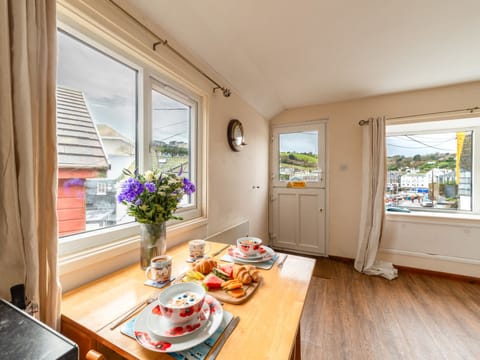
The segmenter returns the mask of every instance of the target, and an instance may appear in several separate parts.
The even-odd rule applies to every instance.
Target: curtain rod
[[[437,115],[450,113],[461,112],[468,112],[472,113],[477,110],[480,110],[480,107],[472,107],[474,108],[459,109],[455,110],[451,110],[439,112],[424,113],[420,114],[409,115],[394,117],[386,118],[386,120],[390,120],[406,118],[417,117],[432,115]],[[360,120],[358,124],[361,126],[365,125],[369,123],[369,120]]]
[[[119,5],[113,0],[109,0],[112,4],[120,10],[131,19],[149,33],[158,40],[152,46],[153,51],[156,51],[156,47],[159,45],[163,45],[165,46],[192,67],[216,86],[212,89],[214,93],[217,89],[220,89],[225,97],[229,97],[231,94],[231,90],[227,88],[221,86],[214,80],[198,67],[194,64],[178,51],[169,44],[168,41],[163,39],[156,34],[150,29],[138,20],[132,15]]]

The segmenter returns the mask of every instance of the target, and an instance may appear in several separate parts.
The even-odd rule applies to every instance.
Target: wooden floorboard
[[[301,324],[302,344],[302,360],[334,359],[446,359],[480,359],[480,287],[478,283],[407,271],[400,271],[397,279],[391,281],[378,277],[373,277],[361,274],[354,270],[352,262],[319,258],[317,262],[306,302]]]

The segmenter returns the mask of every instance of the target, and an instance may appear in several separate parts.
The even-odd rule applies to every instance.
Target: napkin
[[[244,264],[249,265],[255,265],[255,267],[266,270],[271,269],[274,263],[278,257],[279,256],[278,254],[274,254],[270,260],[262,262],[244,262],[240,259],[234,258],[227,254],[226,254],[221,257],[222,262],[223,260],[227,262]]]
[[[202,343],[192,348],[179,352],[172,352],[168,354],[174,358],[180,360],[188,360],[192,359],[199,360],[204,360],[208,354],[210,350],[214,345],[234,316],[230,312],[223,310],[223,318],[222,322],[219,327],[211,337],[206,340]],[[136,320],[136,316],[123,325],[121,329],[120,328],[121,333],[134,339],[135,339],[134,332],[134,325]]]

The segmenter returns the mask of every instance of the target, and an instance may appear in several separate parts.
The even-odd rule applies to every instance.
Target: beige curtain
[[[0,167],[1,174],[0,199],[0,296],[10,301],[10,286],[21,283],[25,283],[27,300],[38,304],[40,320],[58,330],[60,295],[57,267],[57,235],[56,202],[57,173],[56,148],[56,113],[55,98],[56,76],[56,0],[0,0],[0,116]]]
[[[363,126],[363,154],[362,201],[359,238],[356,257],[354,265],[355,269],[369,275],[379,275],[391,280],[397,277],[397,271],[391,263],[376,260],[378,250],[380,243],[385,212],[384,207],[386,164],[385,125],[385,119],[380,117],[378,118],[370,118],[367,124]]]

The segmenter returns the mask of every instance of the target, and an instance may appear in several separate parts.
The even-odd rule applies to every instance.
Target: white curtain
[[[0,296],[10,301],[10,286],[21,283],[25,284],[27,300],[39,304],[38,318],[49,326],[58,329],[60,312],[60,291],[57,268],[57,230],[56,207],[57,171],[56,150],[56,107],[55,103],[56,71],[56,0],[0,0],[0,172]]]
[[[361,217],[358,246],[354,266],[357,271],[370,275],[379,275],[391,280],[397,278],[397,271],[391,263],[376,260],[378,250],[380,243],[385,212],[384,207],[386,162],[385,127],[385,118],[378,117],[369,119],[367,124],[363,126],[363,151],[362,198]]]

